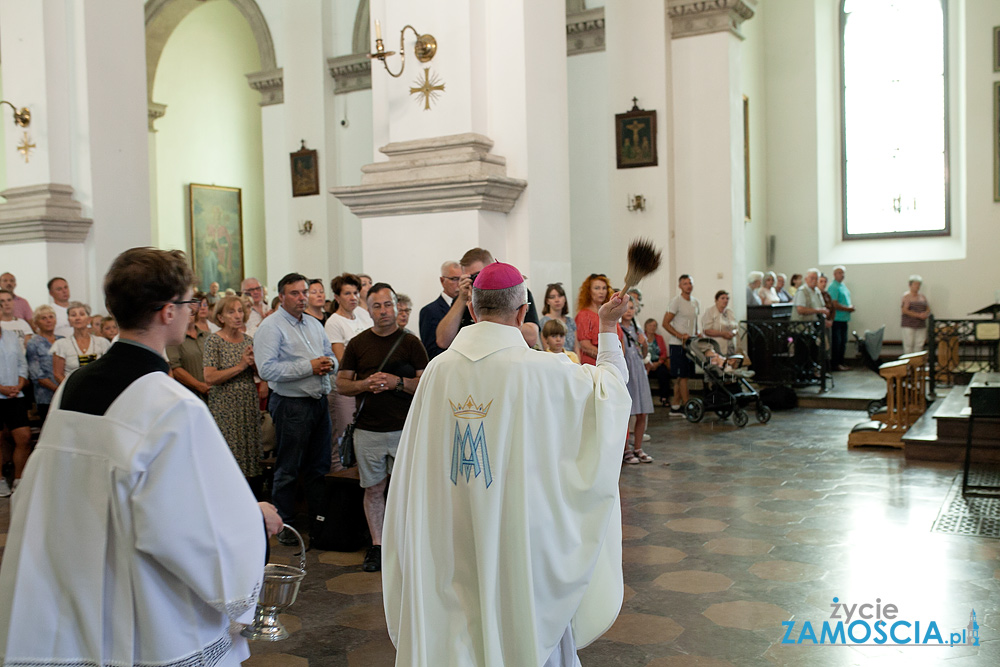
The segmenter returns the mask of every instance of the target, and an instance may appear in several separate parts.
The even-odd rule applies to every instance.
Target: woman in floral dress
[[[215,320],[222,328],[206,340],[204,352],[205,380],[209,385],[208,406],[244,475],[259,498],[261,490],[261,420],[258,396],[254,381],[253,339],[241,330],[249,315],[238,297],[228,296],[220,300],[215,309]]]

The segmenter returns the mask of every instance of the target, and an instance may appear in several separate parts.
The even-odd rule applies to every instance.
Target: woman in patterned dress
[[[208,395],[208,406],[243,473],[258,499],[262,492],[261,448],[261,420],[258,397],[254,382],[254,361],[251,337],[242,332],[242,328],[249,316],[240,299],[234,296],[226,296],[218,302],[215,311],[215,321],[222,328],[206,340],[204,352],[205,382],[211,386]]]

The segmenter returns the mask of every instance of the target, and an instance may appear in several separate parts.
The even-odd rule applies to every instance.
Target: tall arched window
[[[929,235],[946,235],[950,232],[948,197],[947,74],[946,35],[947,0],[843,0],[841,7],[841,45],[843,137],[843,239]]]

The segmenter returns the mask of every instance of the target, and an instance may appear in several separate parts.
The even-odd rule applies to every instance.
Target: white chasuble
[[[248,656],[245,640],[231,634],[230,621],[250,623],[263,573],[265,540],[262,516],[234,458],[204,403],[161,371],[142,376],[127,387],[102,416],[59,409],[66,382],[55,395],[42,435],[13,498],[11,525],[0,571],[0,664],[43,666],[235,666]]]
[[[517,328],[486,322],[461,329],[450,348],[430,362],[421,379],[403,431],[389,489],[383,533],[383,594],[389,634],[397,649],[396,664],[411,667],[471,666],[542,666],[570,628],[577,646],[585,646],[605,632],[616,619],[623,599],[621,516],[618,488],[622,452],[631,402],[626,386],[627,372],[616,334],[600,334],[598,366],[580,366],[561,355],[529,350]]]

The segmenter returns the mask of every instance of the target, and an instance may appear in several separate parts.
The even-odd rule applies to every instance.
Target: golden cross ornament
[[[29,154],[36,146],[31,140],[27,132],[25,131],[21,140],[17,147],[17,150],[24,155],[25,162],[28,163],[29,159]]]
[[[411,95],[418,95],[423,97],[424,105],[424,110],[430,110],[430,104],[432,99],[436,101],[439,96],[439,92],[445,91],[445,86],[436,75],[431,75],[428,68],[424,68],[424,72],[423,81],[419,78],[414,82],[416,86],[410,88]]]

